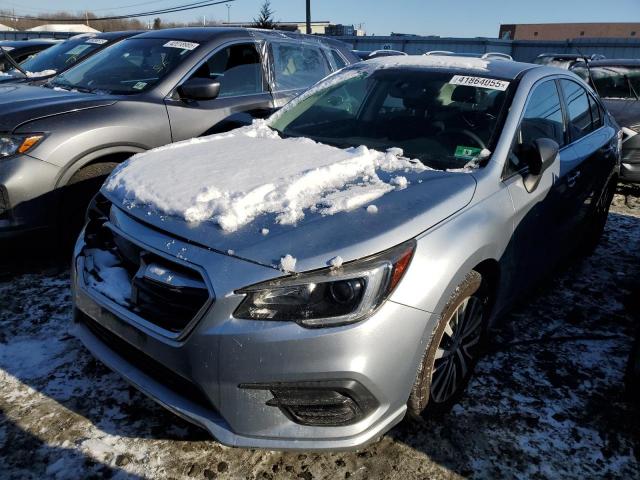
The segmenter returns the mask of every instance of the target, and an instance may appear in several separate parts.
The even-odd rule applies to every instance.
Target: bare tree
[[[260,10],[258,18],[254,20],[253,26],[257,28],[268,29],[275,29],[277,25],[273,18],[275,12],[271,9],[270,0],[265,0]]]

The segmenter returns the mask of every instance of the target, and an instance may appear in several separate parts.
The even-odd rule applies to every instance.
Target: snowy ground
[[[640,412],[623,400],[623,372],[640,306],[640,189],[620,188],[602,243],[593,256],[558,273],[554,279],[509,316],[479,368],[461,404],[445,418],[419,426],[404,424],[389,432],[380,442],[355,453],[305,454],[241,450],[222,447],[203,432],[158,407],[92,358],[68,331],[70,303],[68,271],[37,260],[0,269],[0,478],[85,478],[89,477],[142,478],[300,478],[304,479],[425,478],[640,478]]]

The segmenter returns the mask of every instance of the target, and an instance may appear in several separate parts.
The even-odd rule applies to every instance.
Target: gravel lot
[[[478,368],[463,400],[450,415],[421,425],[401,424],[372,446],[355,453],[306,454],[230,449],[219,445],[206,434],[155,405],[91,357],[71,333],[68,270],[37,259],[25,266],[20,260],[0,268],[0,478],[211,478],[392,479],[423,478],[640,478],[640,406],[632,406],[624,400],[623,374],[640,308],[640,188],[620,186],[604,237],[594,256],[563,269],[508,317]]]

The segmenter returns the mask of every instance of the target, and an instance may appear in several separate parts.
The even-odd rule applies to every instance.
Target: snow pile
[[[289,254],[288,254],[281,258],[280,263],[280,269],[286,272],[295,272],[295,266],[297,262],[297,259]]]
[[[45,70],[43,71],[37,72],[33,72],[27,71],[26,73],[28,78],[35,78],[49,76],[54,75],[58,72],[55,70]]]
[[[420,172],[427,169],[422,163],[402,157],[402,149],[393,149],[384,153],[363,147],[340,149],[302,138],[281,138],[261,120],[252,125],[228,133],[181,142],[137,155],[117,169],[106,182],[105,189],[120,195],[128,204],[145,204],[166,214],[179,216],[190,222],[215,221],[224,231],[233,232],[246,225],[262,214],[276,214],[276,223],[292,225],[304,218],[306,210],[327,215],[362,207],[394,189],[394,185],[378,176],[382,172]]]
[[[375,205],[369,205],[368,207],[367,205],[366,211],[371,214],[374,214],[378,213],[378,207]]]
[[[333,268],[340,268],[344,262],[343,258],[339,256],[336,256],[329,261],[329,265]]]
[[[410,55],[408,56],[399,56],[379,57],[368,61],[365,63],[375,67],[381,68],[404,67],[404,66],[415,67],[436,68],[451,69],[488,70],[489,61],[480,58],[431,55],[425,56]]]

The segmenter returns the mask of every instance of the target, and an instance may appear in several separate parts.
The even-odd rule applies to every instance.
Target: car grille
[[[212,406],[205,394],[196,385],[169,369],[131,345],[77,309],[75,315],[76,321],[87,327],[92,334],[123,359],[133,365],[155,381],[190,401],[210,410]]]
[[[88,212],[88,221],[85,233],[84,266],[85,280],[90,287],[145,320],[174,335],[180,334],[214,301],[202,275],[197,271],[152,253],[125,238],[112,228],[108,220],[111,205],[105,197],[100,195],[93,200]]]

